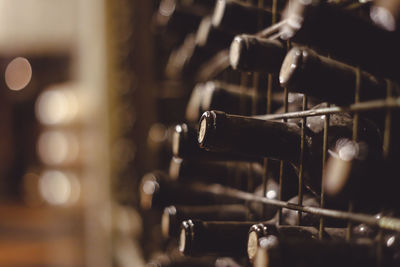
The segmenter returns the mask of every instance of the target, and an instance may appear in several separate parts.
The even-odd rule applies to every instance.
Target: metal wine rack
[[[288,89],[282,88],[284,95],[283,107],[285,112],[281,114],[271,114],[271,97],[273,85],[273,80],[278,78],[270,74],[264,78],[268,80],[267,87],[267,106],[266,115],[262,115],[263,119],[280,119],[286,121],[289,119],[297,118],[301,118],[301,147],[298,183],[299,183],[298,200],[297,204],[279,200],[274,200],[252,194],[234,189],[227,189],[224,193],[242,197],[245,200],[262,203],[279,207],[281,216],[282,208],[294,210],[298,211],[298,224],[301,225],[302,213],[309,213],[320,216],[319,229],[319,235],[322,240],[325,226],[325,218],[332,218],[345,221],[348,225],[347,240],[351,239],[352,227],[356,224],[362,223],[379,229],[378,237],[382,237],[384,231],[395,231],[400,232],[400,218],[386,216],[378,217],[371,214],[358,213],[354,211],[352,203],[349,203],[347,211],[335,210],[325,208],[325,196],[323,186],[321,189],[320,198],[321,200],[320,207],[302,205],[303,197],[303,166],[305,135],[305,127],[308,117],[315,116],[324,116],[324,130],[321,161],[323,165],[323,170],[327,157],[327,149],[330,115],[345,112],[353,115],[353,139],[357,140],[358,136],[359,114],[368,111],[368,112],[382,110],[386,111],[383,138],[383,157],[385,158],[391,147],[391,130],[392,110],[400,108],[400,98],[395,98],[388,95],[387,99],[382,99],[363,102],[359,102],[360,88],[360,76],[361,68],[355,68],[356,80],[356,85],[354,89],[355,97],[355,101],[352,105],[337,107],[339,106],[328,105],[327,107],[314,109],[307,109],[307,95],[303,97],[302,111],[294,112],[288,112]],[[229,66],[228,53],[226,49],[217,54],[215,57],[199,68],[197,77],[201,80],[205,80],[215,78],[214,74],[219,73]],[[272,19],[272,26],[265,30],[261,29],[257,35],[261,37],[265,37],[273,35],[276,27],[280,24],[277,22],[278,6],[278,0],[273,0],[271,6],[264,5],[264,0],[258,0],[258,8],[270,8],[273,14]],[[233,75],[240,75],[240,82],[243,90],[250,85],[256,96],[260,94],[260,90],[258,83],[261,74],[255,73],[237,73]],[[285,187],[284,180],[284,166],[286,162],[280,161],[279,186],[280,194]],[[265,158],[264,163],[263,187],[265,196],[267,185],[268,164],[269,160]],[[226,73],[221,76],[228,82],[232,78],[232,73]],[[387,81],[387,92],[391,92],[392,86],[390,81]],[[253,102],[253,110],[257,110],[256,101]],[[287,47],[291,48],[291,43],[288,41]],[[321,172],[321,180],[324,178]],[[266,88],[261,88],[264,92]],[[377,246],[379,250],[382,246]]]

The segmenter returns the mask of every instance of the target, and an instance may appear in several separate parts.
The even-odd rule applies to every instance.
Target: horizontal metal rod
[[[284,201],[270,199],[260,196],[255,195],[252,193],[246,192],[231,188],[216,185],[208,186],[199,186],[199,190],[202,190],[220,195],[242,199],[246,201],[256,202],[288,209],[296,210],[321,216],[333,218],[350,221],[358,223],[363,223],[381,228],[381,229],[392,230],[400,232],[400,219],[396,218],[388,217],[383,217],[377,218],[376,216],[364,214],[357,213],[353,213],[344,211],[333,210],[316,207],[304,206]]]
[[[316,116],[346,112],[350,113],[359,112],[364,112],[373,110],[386,109],[395,109],[400,108],[400,97],[398,98],[390,98],[382,100],[376,100],[356,103],[345,107],[341,107],[335,106],[331,107],[314,109],[302,111],[285,113],[281,114],[274,114],[262,115],[252,116],[255,118],[269,120],[297,118]]]

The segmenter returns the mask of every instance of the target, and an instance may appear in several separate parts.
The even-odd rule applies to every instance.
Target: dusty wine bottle
[[[201,147],[207,150],[229,153],[241,154],[249,156],[258,156],[288,161],[297,167],[300,153],[300,144],[301,130],[299,126],[293,123],[287,123],[243,116],[231,115],[218,111],[207,111],[201,116],[200,123],[198,141]],[[320,178],[322,171],[322,149],[324,117],[316,116],[307,118],[305,144],[305,158],[304,162],[305,184],[309,189],[317,195],[321,187]],[[332,147],[340,138],[352,138],[352,129],[353,119],[347,114],[334,114],[330,116],[330,129],[327,142],[328,148]],[[369,144],[371,150],[373,155],[379,155],[381,150],[381,137],[379,129],[373,124],[367,121],[360,121],[360,125],[359,138]]]
[[[333,59],[319,55],[313,50],[306,48],[295,47],[289,51],[284,60],[281,68],[279,78],[282,87],[287,87],[290,91],[303,93],[320,99],[326,101],[340,105],[346,105],[354,103],[357,77],[357,70],[356,68]],[[364,71],[360,71],[360,79],[359,100],[362,101],[377,99],[382,99],[386,97],[386,82],[383,80]],[[400,91],[399,87],[396,84],[397,91],[393,91],[393,95],[397,95]]]
[[[255,222],[209,222],[197,220],[188,220],[182,222],[179,243],[179,250],[185,255],[195,256],[196,255],[212,255],[225,256],[244,257],[246,254],[246,246],[247,236],[249,229]]]
[[[170,53],[167,63],[165,67],[165,75],[171,79],[183,79],[183,73],[184,69],[196,46],[195,41],[195,36],[192,32],[191,34],[187,34],[181,45]]]
[[[180,5],[177,1],[164,0],[161,1],[159,6],[158,11],[155,15],[154,19],[157,26],[166,29],[170,34],[175,33],[184,35],[195,30],[199,24],[201,20],[202,16],[206,15],[209,11],[203,6],[198,5],[194,7],[189,7],[184,5]]]
[[[214,51],[218,51],[227,48],[233,39],[234,35],[216,28],[212,24],[211,17],[208,16],[203,18],[199,25],[196,35],[196,44],[200,47],[212,47]]]
[[[260,30],[260,25],[261,29],[265,28],[271,25],[272,19],[272,12],[265,9],[258,8],[255,6],[251,5],[235,0],[217,0],[216,3],[212,18],[212,24],[217,28],[223,29],[225,31],[237,34],[238,33],[254,33]],[[261,25],[260,23],[259,18],[261,18]]]
[[[180,232],[180,228],[182,221],[190,219],[204,220],[211,221],[245,221],[249,220],[251,221],[255,220],[256,216],[247,208],[243,205],[211,205],[207,206],[170,206],[165,208],[161,219],[161,223],[162,233],[165,238],[172,237],[178,237]]]
[[[357,66],[369,72],[394,79],[398,79],[399,75],[399,70],[397,66],[400,59],[400,53],[397,52],[400,45],[400,38],[398,34],[384,30],[364,19],[356,16],[347,10],[327,4],[322,1],[308,1],[296,0],[290,2],[286,14],[282,21],[286,22],[281,29],[281,38],[285,40],[289,39],[299,44],[316,47],[327,52],[333,57],[338,58],[350,64]]]
[[[263,173],[263,168],[260,163],[242,162],[230,162],[200,161],[186,160],[172,157],[169,170],[169,175],[171,179],[183,182],[198,181],[206,183],[218,183],[224,185],[236,187],[239,189],[245,189],[248,183],[248,179],[252,179],[253,183],[257,185],[261,184]]]
[[[170,180],[166,174],[160,171],[154,171],[154,172],[146,174],[142,179],[140,186],[140,207],[145,210],[152,208],[163,208],[170,205],[204,205],[227,204],[245,203],[243,199],[233,196],[221,194],[217,193],[223,188],[221,186],[213,185],[205,186],[198,184],[184,185]]]
[[[260,92],[256,96],[253,90],[236,85],[218,81],[209,81],[204,84],[197,84],[193,90],[186,109],[186,120],[199,122],[198,121],[202,113],[208,110],[220,110],[231,114],[242,115],[252,115],[253,109],[252,110],[253,101],[256,101],[257,108],[256,110],[256,114],[265,114],[267,101],[266,93]],[[280,92],[274,92],[271,96],[271,111],[273,112],[281,106],[283,102],[283,94]]]
[[[172,148],[173,156],[190,160],[198,160],[233,161],[242,161],[257,162],[261,162],[261,159],[257,157],[246,156],[228,153],[217,153],[206,151],[200,148],[197,139],[197,129],[191,127],[187,124],[181,124],[176,126],[173,134],[172,141]]]
[[[279,71],[286,53],[286,46],[279,40],[268,39],[246,34],[236,35],[231,44],[229,55],[230,64],[233,69],[241,71],[274,73],[279,73]]]

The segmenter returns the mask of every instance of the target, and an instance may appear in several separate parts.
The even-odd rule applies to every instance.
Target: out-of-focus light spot
[[[71,90],[66,90],[54,89],[45,91],[40,95],[36,103],[36,113],[37,117],[43,124],[52,125],[59,124],[63,124],[69,122],[74,119],[78,111],[78,103],[77,99],[75,95]]]
[[[167,139],[167,129],[163,124],[159,123],[154,123],[149,130],[148,139],[148,144],[153,146],[161,143]]]
[[[277,196],[277,192],[273,190],[269,190],[266,194],[266,197],[269,199],[275,199]]]
[[[78,142],[75,136],[71,134],[66,133],[59,131],[48,131],[43,133],[42,133],[39,139],[37,148],[39,156],[43,162],[49,165],[53,165],[72,162],[76,159],[78,154],[79,148]]]
[[[386,243],[387,247],[391,247],[394,243],[395,239],[395,237],[394,236],[390,237],[387,241],[387,245]]]
[[[44,200],[50,204],[55,205],[62,205],[67,203],[71,196],[72,188],[71,183],[66,174],[60,171],[53,170],[49,171],[45,171],[40,178],[39,183],[39,190],[40,194]]]
[[[32,77],[32,70],[31,66],[29,62],[26,58],[20,57],[18,57],[14,59],[7,65],[5,72],[5,81],[8,88],[12,90],[17,91],[24,89],[29,83]]]
[[[379,26],[388,31],[395,31],[396,29],[396,22],[395,18],[391,12],[387,9],[383,7],[376,6],[372,7],[371,6],[370,15],[371,19]]]

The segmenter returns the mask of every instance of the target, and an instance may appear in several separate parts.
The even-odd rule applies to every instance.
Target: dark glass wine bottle
[[[201,147],[207,150],[218,152],[233,153],[249,156],[257,156],[289,161],[296,167],[299,163],[300,149],[301,129],[296,123],[287,123],[256,118],[232,115],[227,114],[219,111],[209,111],[204,113],[200,120],[198,141]],[[324,122],[325,122],[324,116],[315,116],[307,118],[305,142],[305,157],[304,161],[305,185],[313,192],[317,194],[321,188],[320,179],[322,171],[322,150]],[[332,114],[330,117],[330,128],[327,143],[328,148],[333,147],[337,141],[343,138],[352,138],[353,119],[347,114]],[[372,155],[380,155],[381,145],[381,138],[379,130],[376,126],[368,121],[360,121],[359,138],[369,144]]]
[[[193,256],[212,255],[225,256],[242,257],[246,256],[246,245],[248,232],[250,228],[255,222],[209,222],[197,220],[188,220],[182,222],[179,243],[179,249],[184,255]]]
[[[214,27],[212,23],[211,17],[208,16],[203,18],[199,25],[196,35],[196,44],[200,47],[207,47],[211,49],[216,52],[223,49],[228,48],[234,36],[234,35]]]
[[[212,19],[212,24],[216,27],[235,34],[240,33],[254,33],[258,31],[271,25],[272,19],[272,12],[265,9],[258,8],[255,6],[248,4],[235,0],[217,0]],[[261,18],[261,25],[260,23],[259,18]]]
[[[282,41],[263,38],[252,35],[244,34],[236,36],[233,40],[230,47],[229,58],[231,67],[236,70],[243,71],[255,72],[278,73],[279,71],[286,53],[286,48]]]
[[[198,121],[202,113],[208,110],[220,110],[231,114],[242,115],[252,115],[253,111],[252,106],[255,100],[257,107],[256,114],[265,114],[266,111],[267,99],[266,93],[260,92],[256,96],[254,92],[251,88],[246,88],[231,84],[219,81],[209,81],[204,84],[197,84],[193,90],[186,109],[186,120],[199,122]],[[283,104],[283,96],[282,92],[274,92],[271,96],[271,111],[274,112]],[[297,100],[296,98],[294,106],[298,106]]]
[[[160,171],[156,171],[146,174],[142,179],[139,192],[140,194],[140,205],[142,209],[159,208],[163,209],[165,207],[171,205],[204,205],[227,204],[245,203],[242,199],[217,193],[221,186],[217,185],[211,185],[207,187],[197,184],[186,185],[171,181],[167,175]],[[216,189],[213,191],[209,190],[211,189]]]
[[[172,158],[170,165],[169,175],[172,180],[176,180],[185,183],[190,183],[195,181],[210,184],[216,183],[246,191],[252,191],[255,187],[255,193],[262,196],[262,183],[264,172],[263,166],[259,163],[226,161],[196,161],[177,158]],[[279,162],[271,160],[268,166],[267,182],[266,186],[267,198],[273,199],[277,199],[279,190],[278,181],[280,166]],[[286,183],[286,181],[292,181],[296,179],[297,175],[294,169],[289,165],[284,168],[284,178],[285,186],[282,190],[281,195],[281,200],[287,200],[298,193],[298,189],[297,184],[290,182]]]
[[[245,162],[203,161],[193,161],[176,158],[172,158],[169,171],[169,175],[171,179],[183,182],[199,181],[207,183],[218,183],[224,185],[236,187],[239,189],[245,189],[248,183],[248,179],[252,179],[253,183],[257,185],[261,184],[263,175],[263,167],[258,163]]]
[[[169,34],[174,33],[184,35],[195,30],[199,24],[201,20],[202,16],[208,13],[207,8],[198,5],[190,7],[184,5],[180,5],[176,3],[178,1],[174,1],[164,0],[166,1],[161,1],[159,6],[158,11],[155,15],[154,19],[157,26],[160,27],[165,28]]]
[[[399,70],[397,66],[400,59],[400,53],[397,52],[400,45],[400,37],[397,33],[387,31],[378,27],[369,21],[353,14],[348,10],[318,1],[306,1],[296,0],[291,2],[286,11],[283,21],[285,21],[280,33],[282,39],[289,39],[297,43],[306,45],[316,47],[329,53],[332,57],[337,58],[366,70],[389,78],[398,79],[399,75]]]
[[[354,67],[330,58],[319,55],[313,50],[306,48],[295,47],[289,51],[284,60],[280,72],[279,79],[282,87],[287,87],[290,91],[303,93],[325,101],[340,105],[346,105],[354,103],[357,77],[357,69]],[[370,74],[364,71],[360,71],[360,79],[359,100],[364,101],[376,99],[384,99],[387,93],[386,86],[386,81]],[[392,95],[399,95],[400,89],[396,84]]]
[[[182,221],[190,219],[194,219],[212,221],[246,221],[248,220],[253,221],[256,219],[256,215],[243,205],[211,205],[207,206],[170,206],[165,208],[161,219],[161,223],[162,233],[164,237],[178,237],[180,232],[180,228]]]
[[[199,146],[197,141],[198,133],[197,135],[198,130],[192,127],[187,124],[180,124],[175,127],[175,132],[173,133],[172,144],[172,148],[173,156],[190,160],[205,160],[212,161],[210,160],[219,161],[242,161],[257,162],[261,162],[261,158],[228,153],[215,153],[203,150]]]
[[[196,45],[195,42],[195,35],[192,33],[187,34],[181,45],[170,53],[165,69],[165,74],[168,78],[173,79],[179,80],[184,78],[183,75],[184,69],[194,50]]]

